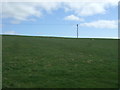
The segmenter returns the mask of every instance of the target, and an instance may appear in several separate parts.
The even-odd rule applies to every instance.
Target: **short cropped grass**
[[[2,47],[3,57],[3,88],[117,88],[118,86],[118,40],[114,39],[90,39],[88,38],[84,39],[68,38],[42,37],[24,36],[20,36],[4,35],[2,36],[3,44],[2,42],[3,48]]]

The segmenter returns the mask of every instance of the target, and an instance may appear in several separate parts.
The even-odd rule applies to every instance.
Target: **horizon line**
[[[59,36],[47,35],[28,35],[20,34],[22,35],[18,34],[0,34],[0,35],[4,35],[17,36],[28,36],[41,37],[50,37],[63,38],[78,38],[75,36]],[[90,38],[103,39],[120,39],[119,37],[77,37],[80,38]]]

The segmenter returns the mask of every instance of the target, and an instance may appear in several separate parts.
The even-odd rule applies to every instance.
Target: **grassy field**
[[[54,38],[46,37],[42,37],[20,36],[15,36],[3,35],[3,39],[2,37],[3,43],[2,42],[3,48],[2,49],[3,55],[3,88],[35,88],[117,88],[118,86],[118,40],[106,39],[86,39],[64,38],[58,38],[52,37]]]

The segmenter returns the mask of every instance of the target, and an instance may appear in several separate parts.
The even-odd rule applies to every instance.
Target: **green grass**
[[[3,45],[2,51],[3,53],[3,88],[117,88],[118,86],[118,40],[106,39],[86,39],[64,38],[57,38],[53,37],[53,38],[47,37],[15,36],[3,35],[2,39],[3,41],[2,45]]]

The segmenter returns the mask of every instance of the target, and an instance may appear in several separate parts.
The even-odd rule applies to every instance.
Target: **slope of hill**
[[[2,49],[3,55],[3,88],[7,87],[10,88],[62,88],[117,88],[118,86],[118,40],[106,39],[85,39],[65,38],[61,38],[39,37],[15,36],[3,35],[2,41],[3,40],[2,46],[3,45]]]

